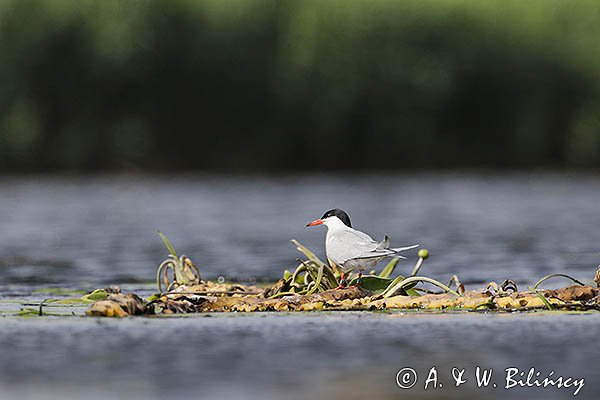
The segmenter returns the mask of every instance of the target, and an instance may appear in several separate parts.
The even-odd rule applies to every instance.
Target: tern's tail
[[[394,248],[393,248],[388,249],[394,252],[397,253],[408,250],[413,249],[420,246],[419,244],[415,244],[417,245],[406,246],[408,247]]]
[[[362,259],[377,258],[392,257],[396,257],[404,259],[407,258],[397,254],[403,251],[409,250],[420,246],[419,244],[400,248],[378,248],[361,256],[353,257],[353,259]]]
[[[415,248],[420,246],[419,244],[398,248],[391,248],[389,247],[390,243],[390,238],[386,235],[385,234],[383,241],[380,242],[375,251],[385,251],[390,252],[397,253]]]
[[[398,247],[394,249],[387,249],[394,252],[396,256],[400,252],[408,250],[413,249],[420,246],[420,244],[413,244],[412,246],[400,247]],[[397,256],[399,257],[406,258],[399,255]]]

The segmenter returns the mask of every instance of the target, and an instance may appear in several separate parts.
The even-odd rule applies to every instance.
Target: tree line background
[[[592,168],[600,166],[600,2],[592,0],[472,1],[461,0],[347,1],[251,1],[247,0],[171,1],[1,0],[0,9],[0,171],[199,170],[272,172],[280,170],[458,168]]]

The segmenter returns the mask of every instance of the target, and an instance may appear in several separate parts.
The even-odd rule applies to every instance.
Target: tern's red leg
[[[363,276],[362,271],[359,271],[357,280],[355,284],[350,287],[354,287],[353,288],[359,287],[359,286],[361,282],[362,276],[362,274]]]
[[[343,272],[342,271],[341,276],[339,282],[339,286],[335,289],[342,289],[346,287],[345,277],[345,273]]]

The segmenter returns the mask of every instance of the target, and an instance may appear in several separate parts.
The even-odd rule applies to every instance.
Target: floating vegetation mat
[[[13,316],[30,317],[83,315],[108,317],[147,316],[233,312],[283,312],[416,310],[438,312],[520,312],[544,310],[553,311],[600,311],[600,268],[585,283],[565,274],[554,274],[543,277],[535,285],[520,290],[510,278],[501,283],[492,282],[477,290],[467,290],[455,274],[445,283],[419,273],[430,255],[426,249],[419,250],[417,262],[406,276],[397,273],[399,259],[393,259],[378,272],[372,271],[360,278],[355,274],[342,278],[341,270],[336,266],[322,261],[314,253],[297,241],[291,241],[304,256],[293,271],[284,271],[280,279],[268,287],[202,280],[198,267],[186,255],[178,256],[168,239],[160,234],[169,252],[168,258],[159,264],[156,274],[156,293],[146,298],[134,293],[124,293],[116,286],[99,289],[87,293],[78,290],[53,288],[37,290],[25,302],[12,298],[0,299],[0,316]],[[560,280],[568,282],[569,286],[558,289],[542,289],[548,280]],[[145,286],[141,291],[147,296],[153,292]]]
[[[84,298],[89,300],[92,294],[97,300],[87,308],[86,314],[92,316],[123,317],[133,315],[162,315],[192,313],[224,312],[317,311],[411,310],[513,311],[550,310],[577,311],[600,310],[599,289],[564,274],[553,274],[540,279],[535,285],[520,292],[514,281],[506,280],[500,285],[494,282],[479,290],[467,291],[455,274],[447,285],[429,277],[418,274],[429,254],[427,250],[419,250],[419,258],[410,275],[392,277],[399,260],[395,258],[385,266],[378,275],[374,270],[361,278],[351,276],[348,282],[340,281],[342,274],[336,266],[322,261],[312,252],[297,241],[292,241],[305,257],[293,272],[285,270],[282,278],[272,286],[265,288],[236,284],[218,283],[201,279],[199,270],[188,256],[178,256],[168,239],[161,233],[161,237],[170,252],[169,257],[159,265],[157,272],[157,285],[158,293],[145,300],[135,294],[124,294],[114,289],[96,291]],[[539,289],[546,280],[557,278],[566,279],[576,284],[561,289],[549,290]],[[600,281],[597,273],[595,281]]]
[[[358,287],[335,289],[309,295],[291,295],[279,298],[264,298],[264,291],[255,295],[256,287],[236,285],[224,285],[208,282],[189,287],[182,286],[172,292],[147,301],[134,294],[109,294],[106,299],[95,302],[87,309],[87,315],[96,316],[159,315],[186,313],[219,312],[311,311],[345,311],[398,309],[410,310],[421,309],[441,311],[445,310],[488,311],[572,310],[582,311],[591,310],[600,310],[599,289],[594,287],[576,285],[554,290],[544,290],[507,293],[492,293],[488,291],[468,291],[458,296],[446,293],[440,294],[427,294],[419,296],[401,295],[384,298],[368,290]],[[233,294],[222,294],[236,291],[240,292]]]

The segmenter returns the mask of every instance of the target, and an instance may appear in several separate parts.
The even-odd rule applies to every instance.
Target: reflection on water
[[[322,254],[324,231],[305,228],[306,222],[320,216],[324,210],[337,206],[349,212],[356,227],[380,238],[387,232],[396,246],[420,243],[431,250],[432,256],[424,271],[442,280],[457,272],[465,282],[480,284],[509,277],[520,283],[529,283],[547,273],[566,271],[583,279],[591,277],[600,257],[598,242],[600,179],[561,175],[462,175],[429,174],[396,176],[374,175],[330,177],[292,176],[275,178],[186,175],[174,176],[22,177],[5,177],[0,180],[0,276],[2,283],[95,285],[113,283],[152,281],[156,265],[166,253],[155,231],[163,229],[178,250],[192,257],[199,265],[204,276],[214,278],[220,275],[240,280],[278,278],[283,268],[292,268],[298,255],[288,239],[296,238]],[[409,269],[414,262],[414,255],[403,267]]]

